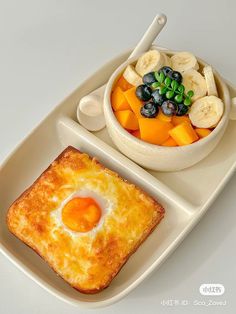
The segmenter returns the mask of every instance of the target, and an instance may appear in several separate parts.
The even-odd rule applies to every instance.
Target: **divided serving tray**
[[[109,62],[88,79],[50,113],[14,151],[0,167],[0,251],[13,263],[33,280],[48,291],[68,303],[82,307],[93,308],[109,305],[125,296],[147,277],[150,273],[160,265],[187,235],[200,219],[220,192],[232,175],[236,167],[236,148],[235,144],[236,132],[236,122],[230,121],[223,138],[218,146],[207,158],[190,168],[177,172],[163,172],[147,171],[128,159],[117,150],[108,135],[106,128],[98,132],[91,133],[78,124],[76,117],[76,112],[78,101],[82,97],[105,83],[113,72],[129,55],[131,51],[127,51]],[[8,232],[6,221],[6,212],[11,203],[41,174],[63,149],[70,145],[99,159],[105,166],[117,172],[123,177],[141,187],[159,201],[166,209],[165,217],[157,228],[128,261],[108,288],[100,293],[92,295],[82,294],[72,288],[63,280],[57,276],[43,260],[29,248]],[[236,96],[236,89],[228,82],[232,98]]]

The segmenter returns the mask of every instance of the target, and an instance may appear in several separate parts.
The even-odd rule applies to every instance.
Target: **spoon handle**
[[[148,50],[155,39],[161,31],[165,25],[167,20],[167,17],[163,14],[157,14],[153,21],[150,25],[137,45],[129,57],[129,58],[134,57],[140,54],[141,53],[145,52]]]
[[[97,131],[105,127],[105,120],[103,116],[103,105],[104,93],[106,85],[103,85],[82,98],[79,103],[77,110],[77,117],[79,122],[87,129],[91,131]],[[157,36],[160,32],[166,23],[167,19],[164,14],[157,14],[145,33],[129,57],[129,58],[134,57],[148,50]]]

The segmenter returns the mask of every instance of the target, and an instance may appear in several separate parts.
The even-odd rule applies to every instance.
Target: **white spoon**
[[[105,121],[103,111],[103,101],[105,88],[105,84],[82,98],[81,99],[78,105],[77,112],[77,117],[80,124],[90,131],[96,131],[100,130],[105,127]],[[148,50],[157,36],[163,28],[166,23],[167,19],[164,14],[157,14],[153,21],[129,57],[129,58],[134,57]]]

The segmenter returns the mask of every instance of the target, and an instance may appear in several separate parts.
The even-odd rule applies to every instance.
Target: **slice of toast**
[[[136,186],[119,177],[118,174],[106,168],[94,159],[72,147],[68,147],[61,154],[50,166],[11,206],[8,211],[7,222],[10,231],[40,255],[54,270],[58,274],[73,287],[84,293],[96,293],[107,287],[131,255],[151,232],[164,216],[164,210],[162,206]],[[102,206],[102,215],[97,226],[88,232],[76,232],[68,228],[61,219],[61,212],[68,199],[75,197],[80,191],[93,197]]]

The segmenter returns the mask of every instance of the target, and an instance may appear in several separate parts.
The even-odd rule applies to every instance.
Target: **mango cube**
[[[137,118],[142,118],[142,116],[140,112],[140,110],[143,104],[137,97],[135,91],[136,91],[136,87],[132,87],[134,88],[129,89],[126,91],[124,93],[126,99],[133,112],[134,112]]]
[[[211,130],[210,130],[206,128],[196,128],[195,131],[201,139],[202,138],[203,138],[207,136],[211,133]]]
[[[133,87],[133,85],[132,85],[125,79],[123,75],[121,75],[119,79],[117,81],[115,86],[119,86],[122,90],[123,91],[125,91]]]
[[[170,137],[161,145],[163,146],[172,147],[179,146],[177,144],[172,137]]]
[[[119,86],[115,88],[111,95],[111,101],[112,107],[114,111],[125,110],[131,109],[127,101],[121,88]]]
[[[183,123],[184,122],[191,123],[191,122],[188,116],[184,115],[185,116],[173,116],[172,118],[172,122],[174,125],[175,126],[176,126]]]
[[[193,128],[190,123],[185,122],[178,125],[171,130],[170,129],[169,134],[179,146],[186,145],[190,144],[198,140],[198,136],[194,129]]]
[[[125,129],[132,130],[138,130],[139,127],[138,120],[135,115],[131,110],[124,110],[120,111],[116,111],[115,114],[116,117],[119,122]]]
[[[141,118],[139,120],[138,118],[141,139],[149,143],[154,144],[160,145],[167,140],[169,136],[169,132],[173,127],[173,125],[169,122],[165,122],[161,120],[157,119]]]

